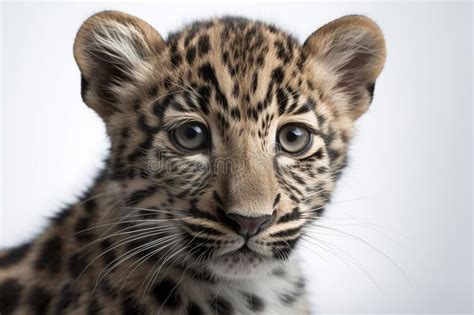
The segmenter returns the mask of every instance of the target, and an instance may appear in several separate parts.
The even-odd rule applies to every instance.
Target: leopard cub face
[[[141,233],[133,245],[173,262],[206,270],[219,277],[238,278],[255,277],[288,259],[307,225],[321,215],[345,163],[354,121],[367,110],[373,96],[375,81],[384,65],[385,49],[383,37],[375,23],[363,16],[348,16],[327,24],[312,34],[303,44],[273,26],[240,18],[227,17],[194,24],[164,39],[151,26],[139,19],[123,13],[106,11],[89,18],[80,29],[75,42],[74,53],[82,75],[82,98],[104,120],[111,143],[111,155],[107,162],[107,174],[111,189],[120,207],[114,214]]]

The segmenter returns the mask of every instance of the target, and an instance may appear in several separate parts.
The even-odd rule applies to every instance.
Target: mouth
[[[253,254],[257,254],[248,247],[247,244],[243,245],[242,247],[235,251],[237,253],[245,255]]]
[[[219,277],[233,279],[252,279],[260,276],[270,270],[272,266],[278,263],[278,262],[270,257],[265,256],[251,249],[247,244],[244,244],[237,249],[236,249],[213,259],[207,266],[212,270],[215,275]]]
[[[227,254],[227,255],[234,256],[250,257],[251,256],[259,256],[261,255],[252,250],[246,245],[248,244],[244,244],[243,246],[234,251]]]
[[[193,257],[198,260],[198,265],[206,270],[211,271],[213,275],[220,278],[239,279],[247,279],[254,278],[266,273],[272,266],[280,264],[281,260],[276,258],[269,246],[263,246],[265,243],[256,235],[249,238],[236,234],[219,235],[206,237],[197,236],[185,231],[188,242],[197,249],[193,253]],[[212,243],[214,238],[218,244]],[[196,266],[196,259],[192,263]]]
[[[235,263],[248,264],[252,264],[258,262],[262,262],[268,259],[268,258],[253,250],[245,242],[241,247],[233,251],[227,253],[223,255],[218,258],[220,260],[231,261]]]

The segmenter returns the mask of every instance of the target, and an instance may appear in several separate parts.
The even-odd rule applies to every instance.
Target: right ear
[[[374,21],[364,16],[356,15],[350,15],[338,19],[325,25],[312,34],[305,42],[304,49],[314,58],[337,75],[336,89],[344,93],[348,100],[344,107],[344,111],[348,113],[352,119],[356,119],[366,111],[372,99],[375,83],[384,66],[386,54],[385,41],[381,30]]]
[[[159,33],[147,23],[136,17],[116,11],[105,11],[96,14],[87,19],[80,28],[77,34],[74,45],[74,56],[81,72],[81,92],[84,102],[98,113],[104,119],[120,109],[116,106],[119,101],[117,97],[117,91],[127,83],[132,83],[150,71],[150,60],[164,49],[165,44]]]

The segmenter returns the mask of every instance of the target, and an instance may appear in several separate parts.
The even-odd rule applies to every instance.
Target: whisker
[[[119,290],[117,298],[118,298],[122,289],[126,282],[133,273],[143,264],[150,258],[157,254],[164,249],[177,243],[178,242],[178,238],[174,239],[170,239],[168,244],[164,245],[163,244],[158,248],[151,252],[147,254],[143,257],[136,261],[131,265],[129,266],[125,272],[127,272],[133,265],[137,264],[134,268],[127,276],[123,281],[121,286]]]
[[[155,212],[168,214],[177,215],[179,214],[180,215],[186,216],[190,215],[185,211],[175,210],[172,211],[160,209],[154,209],[139,207],[121,207],[124,209],[136,210],[150,212]]]
[[[124,241],[109,248],[89,262],[83,270],[78,276],[74,282],[75,283],[76,283],[85,271],[96,261],[104,255],[119,247],[131,242],[148,237],[155,235],[157,233],[143,232],[145,233],[138,234],[132,237],[129,237],[125,239],[127,241]]]
[[[157,271],[154,272],[150,280],[145,288],[144,295],[148,291],[150,284],[152,284],[155,280],[165,263],[174,256],[178,254],[187,248],[188,248],[188,245],[192,243],[195,239],[197,237],[201,234],[208,230],[207,229],[206,227],[205,229],[198,233],[190,240],[183,246],[183,249],[179,250],[174,254],[169,257],[166,258],[160,266]]]
[[[188,267],[185,267],[180,278],[176,284],[172,289],[166,298],[163,302],[157,314],[158,315],[160,314],[164,306],[168,300],[174,292],[179,286],[182,282],[187,271],[190,267],[191,266],[186,266]],[[198,249],[198,245],[195,245],[186,255],[186,257],[191,254],[197,247]]]
[[[180,218],[171,218],[169,219],[149,219],[129,220],[122,220],[114,222],[109,223],[99,224],[93,226],[77,232],[71,235],[70,237],[72,237],[78,234],[84,233],[94,229],[100,228],[101,227],[118,225],[123,224],[143,223],[152,224],[159,222],[181,221],[183,220]]]
[[[148,226],[152,226],[149,230],[153,230],[156,229],[156,231],[160,231],[162,228],[164,232],[166,227],[159,225],[155,225],[155,223],[139,223],[141,224],[137,224],[130,226],[128,226],[125,228],[118,229],[116,233],[110,234],[106,236],[102,237],[101,237],[102,235],[106,234],[105,232],[101,234],[101,236],[88,244],[86,244],[76,251],[76,253],[78,253],[84,250],[88,247],[90,249],[85,252],[82,257],[87,254],[93,249],[92,245],[105,240],[112,237],[121,235],[122,234],[128,234],[128,232],[131,232],[138,233],[147,229],[141,227]],[[110,232],[111,229],[106,230]],[[182,224],[176,224],[179,226]]]
[[[125,253],[121,255],[115,259],[104,268],[105,270],[99,274],[98,279],[96,282],[96,287],[111,271],[130,258],[155,246],[157,246],[165,242],[170,238],[176,237],[176,235],[169,235],[171,236],[164,237],[154,241],[146,243],[142,245],[138,246],[131,251]]]
[[[370,273],[366,267],[365,267],[352,255],[328,242],[324,241],[320,239],[310,237],[309,235],[305,235],[302,239],[311,244],[319,247],[325,250],[342,261],[347,264],[347,261],[342,257],[348,257],[350,262],[364,273],[375,286],[380,289],[381,288],[378,283]],[[310,241],[304,237],[309,237],[315,241],[323,244],[314,243]]]
[[[343,235],[361,242],[376,252],[384,257],[386,261],[387,261],[401,273],[406,279],[407,280],[409,280],[409,278],[405,271],[392,259],[385,253],[377,247],[373,245],[364,239],[353,234],[348,232],[343,231],[338,229],[325,226],[318,224],[313,224],[314,227],[325,229],[339,233]]]

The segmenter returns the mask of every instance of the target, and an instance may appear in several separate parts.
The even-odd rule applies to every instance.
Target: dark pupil
[[[201,131],[199,127],[197,126],[191,126],[187,128],[185,132],[185,136],[189,139],[194,139],[197,135],[201,133]]]
[[[296,141],[298,138],[299,137],[302,135],[300,130],[299,129],[295,129],[288,132],[286,136],[287,141],[292,142]]]

